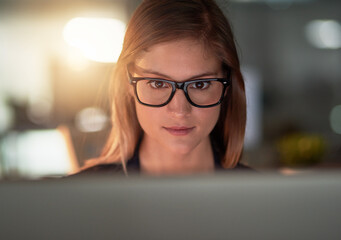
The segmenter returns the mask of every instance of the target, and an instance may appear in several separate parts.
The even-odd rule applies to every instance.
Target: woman
[[[88,163],[82,173],[122,171],[126,174],[132,171],[153,175],[172,174],[206,173],[221,169],[239,169],[244,167],[239,162],[243,146],[246,118],[245,90],[233,34],[226,18],[213,0],[145,0],[136,10],[128,25],[121,54],[116,65],[111,83],[112,107],[112,129],[101,157]]]

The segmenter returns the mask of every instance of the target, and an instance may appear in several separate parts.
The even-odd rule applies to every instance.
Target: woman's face
[[[177,89],[175,94],[171,101],[166,105],[162,107],[151,107],[140,104],[135,98],[136,111],[139,122],[144,132],[144,142],[156,149],[164,149],[173,153],[180,154],[188,154],[197,147],[201,145],[210,144],[209,135],[216,124],[220,113],[220,105],[208,108],[198,108],[191,105],[186,98],[183,90]],[[145,77],[158,78],[180,82],[200,78],[219,78],[223,77],[222,64],[210,51],[205,51],[203,45],[194,40],[185,39],[185,40],[174,41],[158,44],[153,46],[142,53],[135,63],[134,71],[131,73],[135,77]]]

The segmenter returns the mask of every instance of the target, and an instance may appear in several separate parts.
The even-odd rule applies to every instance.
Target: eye
[[[190,85],[191,88],[205,90],[203,89],[207,89],[210,85],[211,84],[210,81],[197,81],[199,82],[195,82]]]
[[[169,84],[165,82],[161,81],[154,80],[150,80],[148,83],[151,87],[156,89],[163,88],[168,88],[169,86]]]

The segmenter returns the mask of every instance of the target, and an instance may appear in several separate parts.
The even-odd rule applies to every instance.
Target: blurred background
[[[0,178],[36,178],[65,175],[74,172],[83,165],[85,160],[98,156],[110,130],[110,107],[107,88],[111,73],[121,49],[126,24],[141,0],[0,0]],[[248,111],[246,138],[242,162],[261,171],[271,169],[282,171],[289,169],[326,169],[341,168],[341,1],[323,0],[217,0],[228,17],[234,29],[246,84]]]

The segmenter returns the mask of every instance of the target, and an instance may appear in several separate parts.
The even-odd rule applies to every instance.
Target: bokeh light
[[[103,130],[106,126],[108,122],[108,118],[104,111],[102,109],[98,108],[86,108],[82,110],[76,115],[75,124],[78,130],[82,132],[97,132]]]
[[[325,49],[336,49],[341,48],[341,28],[340,24],[336,21],[332,20],[314,20],[309,23],[306,27],[306,36],[309,42],[314,46],[318,48]]]
[[[72,152],[70,152],[71,147],[69,146],[66,138],[65,131],[54,129],[50,129],[46,130],[32,130],[21,133],[12,133],[8,135],[0,145],[3,155],[4,166],[8,172],[14,171],[25,177],[32,178],[38,178],[42,176],[62,176],[74,171],[76,161]],[[11,150],[16,149],[16,152]]]
[[[330,114],[330,124],[333,131],[338,134],[341,134],[341,105],[336,105],[332,110]]]
[[[84,57],[91,60],[99,62],[116,62],[121,51],[126,25],[121,21],[116,19],[106,18],[83,18],[79,17],[70,20],[66,25],[63,32],[64,40],[71,46],[75,47],[81,51]]]

